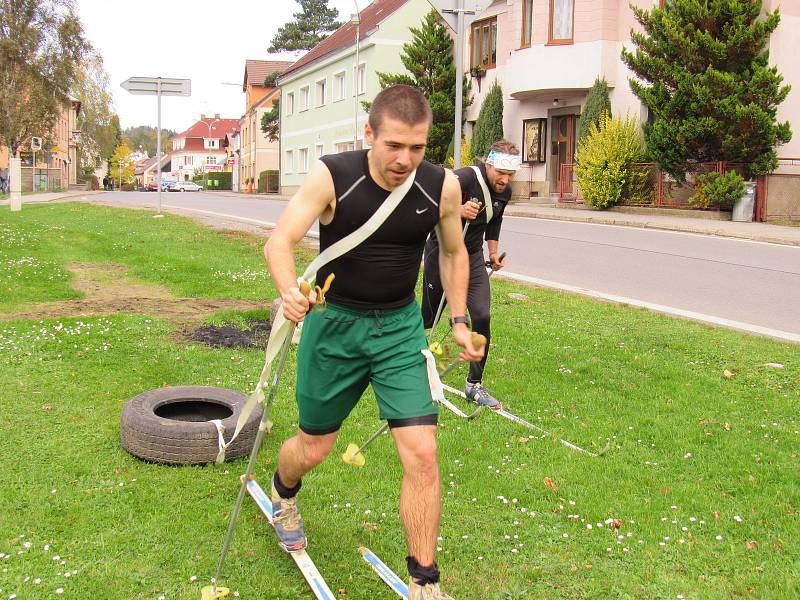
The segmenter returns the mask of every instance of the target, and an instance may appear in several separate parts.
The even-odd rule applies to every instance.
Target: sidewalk
[[[73,191],[53,192],[48,192],[28,194],[22,196],[22,201],[23,209],[25,204],[41,203],[45,203],[68,199],[80,199],[85,196],[100,194],[102,190],[93,191],[79,190],[71,190]],[[10,203],[10,198],[0,199],[0,206],[8,206]]]
[[[788,245],[800,246],[800,226],[796,227],[753,222],[736,222],[714,218],[718,215],[713,213],[707,218],[697,217],[698,212],[652,209],[640,209],[636,212],[623,212],[627,209],[621,208],[600,211],[587,208],[572,208],[556,207],[546,204],[522,203],[509,203],[505,212],[505,216],[511,216],[579,222],[666,230],[744,239]]]
[[[707,218],[698,217],[699,212],[655,209],[635,209],[615,208],[603,211],[580,207],[571,208],[557,207],[551,205],[522,202],[515,202],[508,205],[504,215],[510,216],[656,229],[752,240],[800,247],[800,226],[795,227],[752,222],[735,222],[719,219],[717,213],[707,213]],[[23,196],[22,204],[43,203],[73,199],[78,200],[90,195],[102,194],[103,191],[75,191],[44,193]],[[230,191],[213,192],[218,196],[250,199],[255,201],[288,200],[291,196],[275,194],[252,194]],[[0,200],[0,206],[8,206],[9,199]],[[638,212],[624,212],[634,209]]]

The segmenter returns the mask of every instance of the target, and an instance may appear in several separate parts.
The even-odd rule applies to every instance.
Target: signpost
[[[478,14],[483,11],[491,4],[492,0],[429,0],[430,4],[434,7],[444,20],[456,33],[456,45],[455,50],[456,74],[454,148],[454,169],[458,169],[460,165],[461,151],[463,103],[464,45],[466,30]]]
[[[157,207],[157,216],[161,217],[161,174],[162,170],[161,159],[161,96],[191,96],[191,79],[181,79],[154,77],[131,77],[121,84],[122,88],[135,95],[157,95],[158,118],[157,131],[157,159],[156,163],[157,173],[157,192],[158,196]]]

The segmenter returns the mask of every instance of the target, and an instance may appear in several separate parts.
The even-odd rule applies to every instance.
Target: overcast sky
[[[103,57],[116,107],[123,128],[139,125],[157,125],[156,96],[131,95],[119,86],[130,76],[189,78],[192,82],[192,97],[162,97],[162,127],[182,132],[204,114],[220,113],[223,118],[239,118],[244,112],[244,96],[241,87],[246,59],[292,59],[298,55],[269,56],[266,49],[279,26],[290,20],[300,6],[293,0],[243,0],[178,2],[166,0],[139,0],[135,2],[100,0],[76,0],[87,37]],[[355,0],[329,0],[329,5],[339,10],[340,20],[348,19],[355,10]],[[358,7],[363,10],[371,0],[357,0]],[[238,86],[223,85],[224,81]]]

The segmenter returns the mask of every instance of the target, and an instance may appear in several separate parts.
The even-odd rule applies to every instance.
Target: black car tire
[[[197,386],[179,386],[154,389],[138,395],[125,404],[121,417],[121,442],[124,449],[136,457],[150,462],[170,464],[202,464],[214,462],[219,450],[218,431],[211,418],[220,418],[224,429],[223,437],[226,442],[230,441],[247,398],[244,394],[225,388]],[[257,433],[262,411],[260,405],[253,410],[236,440],[226,451],[226,460],[233,460],[248,455],[252,449]]]

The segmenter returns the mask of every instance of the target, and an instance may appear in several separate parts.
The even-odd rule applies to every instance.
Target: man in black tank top
[[[499,237],[505,208],[511,197],[510,181],[519,166],[519,151],[514,144],[506,140],[500,140],[492,145],[485,164],[456,170],[462,194],[461,216],[464,224],[468,224],[465,236],[465,243],[469,254],[470,276],[467,304],[473,330],[485,336],[487,342],[483,360],[471,363],[465,386],[466,397],[477,403],[498,410],[502,406],[482,384],[483,374],[488,354],[490,337],[490,288],[483,251],[484,238],[488,246],[491,266],[495,271],[503,268],[504,264],[499,257]],[[439,242],[434,232],[425,246],[422,309],[425,328],[432,328],[444,291],[439,274]]]
[[[264,249],[270,270],[282,299],[285,318],[304,324],[298,355],[296,400],[299,414],[299,431],[282,445],[271,487],[275,528],[284,550],[305,548],[306,540],[296,502],[302,476],[324,460],[333,447],[341,424],[370,383],[375,391],[382,419],[388,420],[403,468],[400,513],[408,539],[409,599],[449,599],[439,588],[435,553],[440,514],[440,486],[435,437],[438,407],[432,400],[423,350],[427,350],[421,316],[413,295],[425,240],[435,227],[440,235],[442,280],[454,313],[465,321],[468,263],[460,226],[460,190],[455,176],[423,160],[432,115],[426,100],[419,91],[403,85],[387,88],[375,97],[365,129],[365,140],[372,149],[325,156],[316,165],[288,205]],[[309,301],[299,292],[293,250],[317,219],[320,223],[320,252],[358,230],[413,173],[414,179],[406,195],[371,236],[318,270],[316,280],[322,283],[331,272],[335,275],[325,312],[309,312]],[[453,326],[455,340],[462,348],[461,359],[479,361],[483,352],[472,347],[467,326],[461,321]]]

